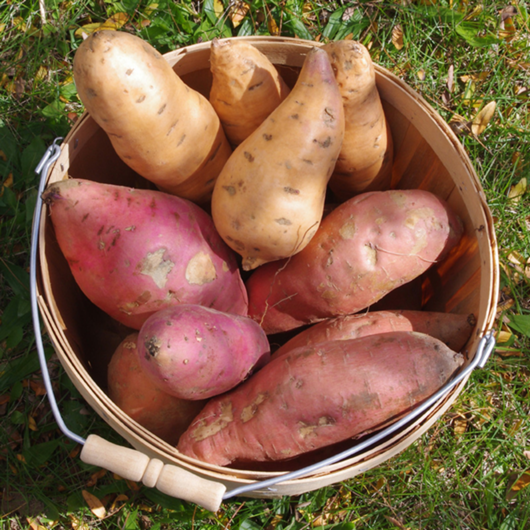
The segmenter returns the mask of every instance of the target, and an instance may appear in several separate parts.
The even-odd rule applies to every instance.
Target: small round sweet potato
[[[258,324],[248,317],[233,315],[196,305],[184,305],[164,309],[151,316],[140,329],[138,343],[138,352],[140,364],[156,385],[169,394],[184,399],[196,400],[209,398],[227,391],[242,382],[254,370],[258,369],[270,360],[270,348],[267,337]]]

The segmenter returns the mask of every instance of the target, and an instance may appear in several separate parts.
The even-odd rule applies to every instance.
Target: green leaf
[[[124,530],[136,530],[138,527],[138,508],[135,508],[135,509],[128,513],[125,517],[125,523],[120,527]]]
[[[238,29],[237,36],[241,37],[242,36],[246,36],[253,35],[254,33],[254,27],[252,22],[249,18],[245,18],[241,24]]]
[[[33,466],[40,466],[46,463],[51,457],[61,442],[61,438],[58,438],[53,440],[34,445],[27,449],[22,452],[25,459],[28,465]]]
[[[510,315],[508,318],[508,324],[511,328],[527,337],[530,337],[530,315]]]
[[[474,22],[469,21],[463,22],[456,27],[456,33],[466,40],[467,43],[474,47],[482,47],[489,46],[500,41],[496,37],[490,34],[489,35],[479,36],[482,26]]]
[[[65,104],[57,100],[43,108],[41,112],[44,117],[49,118],[53,120],[60,120],[64,116]]]
[[[203,6],[203,12],[211,23],[213,25],[217,24],[218,20],[217,14],[216,14],[214,6],[214,0],[205,0]]]
[[[0,258],[0,271],[11,289],[12,289],[15,296],[29,299],[30,294],[29,287],[29,273],[14,263],[8,262]]]
[[[35,351],[24,356],[9,362],[5,371],[0,377],[0,393],[3,393],[16,383],[23,380],[31,374],[37,371],[40,367],[38,356]],[[51,353],[48,349],[45,353],[47,359],[51,356]]]
[[[299,38],[308,40],[312,40],[313,38],[311,34],[307,28],[300,19],[295,19],[293,18],[287,21],[288,26]]]
[[[251,519],[249,518],[241,522],[240,527],[239,525],[239,530],[260,530],[262,529],[262,525],[258,524]]]
[[[26,417],[22,412],[15,410],[10,416],[11,423],[15,425],[25,425],[26,421]]]
[[[191,521],[193,517],[193,510],[191,509],[185,510],[189,507],[183,501],[165,494],[156,489],[150,488],[146,488],[141,491],[150,501],[167,509],[174,510],[179,513],[178,520],[183,523],[186,520]],[[188,518],[186,518],[186,511],[188,511]]]
[[[23,328],[19,326],[14,326],[11,330],[9,334],[6,339],[6,346],[8,349],[12,349],[16,347],[21,342],[23,338],[24,332]]]
[[[330,39],[333,39],[342,24],[342,17],[346,8],[342,8],[336,10],[331,14],[325,27],[322,33],[323,37]]]
[[[0,127],[0,148],[6,156],[8,163],[16,163],[18,159],[18,151],[19,153],[18,143],[16,139],[9,129],[3,124]]]
[[[22,169],[22,177],[24,181],[33,180],[35,177],[35,169],[46,150],[46,146],[41,137],[35,137],[22,153],[21,161]]]

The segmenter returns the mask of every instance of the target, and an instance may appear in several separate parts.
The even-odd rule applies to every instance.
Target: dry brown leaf
[[[512,335],[513,334],[507,331],[499,331],[496,335],[496,339],[497,343],[507,343],[511,339]]]
[[[467,420],[463,419],[455,419],[453,426],[454,433],[459,436],[464,434],[466,432],[468,423]]]
[[[530,459],[530,451],[524,451],[523,454],[526,458]]]
[[[516,29],[512,17],[508,17],[501,22],[501,28],[499,31],[499,36],[503,39],[509,42],[515,38],[516,34]]]
[[[124,26],[129,20],[129,16],[125,13],[119,13],[115,14],[102,23],[89,23],[76,30],[74,34],[79,37],[83,37],[83,34],[89,35],[97,31],[104,30],[117,30]]]
[[[28,415],[28,428],[33,431],[38,431],[38,429],[36,421],[34,417],[30,415],[29,417]]]
[[[71,514],[69,514],[69,515],[71,522],[71,526],[73,530],[90,530],[90,526],[84,521],[82,519],[78,519],[78,518]]]
[[[424,81],[426,76],[426,74],[424,70],[422,69],[420,69],[417,73],[418,78],[422,81]]]
[[[396,48],[396,49],[400,50],[402,49],[404,45],[403,38],[403,31],[401,26],[402,25],[396,24],[392,30],[392,42]]]
[[[231,21],[234,28],[238,27],[245,17],[250,9],[250,5],[246,3],[241,0],[234,2],[231,8],[229,13],[229,17]]]
[[[106,510],[99,498],[92,494],[86,490],[82,490],[83,497],[89,508],[94,515],[100,519],[103,519],[106,515]]]
[[[483,133],[491,119],[494,115],[496,108],[496,101],[491,101],[481,109],[473,119],[471,123],[471,129],[474,135],[478,136]]]
[[[527,178],[522,178],[519,182],[511,187],[508,193],[508,198],[516,202],[520,201],[521,196],[525,194],[527,189]]]
[[[526,470],[523,474],[515,473],[510,474],[511,480],[509,480],[507,489],[506,494],[506,500],[509,501],[513,499],[517,494],[520,491],[530,485],[530,472]]]
[[[271,16],[269,16],[268,19],[267,24],[270,35],[275,36],[279,35],[280,34],[280,30],[277,24],[275,19]]]
[[[128,496],[124,494],[119,494],[114,500],[111,506],[109,511],[112,513],[113,512],[116,510],[118,503],[127,501],[128,500]]]
[[[26,519],[28,523],[31,530],[46,530],[46,527],[45,527],[39,523],[39,522],[36,518],[28,517]]]
[[[108,472],[104,469],[100,469],[100,470],[92,474],[89,480],[87,481],[86,486],[88,487],[92,487],[96,485],[98,480],[104,476]]]
[[[448,71],[447,86],[449,93],[453,93],[454,83],[454,66],[452,63],[449,67]]]
[[[35,380],[30,380],[30,386],[36,396],[43,396],[47,394],[46,388],[43,381],[41,380],[33,381]]]
[[[214,12],[217,18],[221,17],[224,11],[224,6],[222,0],[213,0],[213,4]]]
[[[488,71],[478,72],[480,73],[471,74],[467,74],[460,76],[460,80],[465,83],[469,81],[478,82],[476,81],[481,81],[485,80],[488,76],[490,72]]]

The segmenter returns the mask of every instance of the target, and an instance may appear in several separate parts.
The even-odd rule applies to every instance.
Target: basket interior
[[[433,265],[421,278],[402,288],[404,293],[392,293],[377,308],[396,309],[413,308],[473,315],[477,328],[465,349],[474,352],[479,335],[489,328],[494,297],[492,290],[494,266],[492,254],[492,235],[486,233],[491,223],[477,192],[471,169],[464,160],[445,160],[439,155],[436,139],[426,137],[418,123],[380,90],[394,142],[393,188],[402,189],[418,188],[428,190],[446,200],[462,219],[466,230],[461,242],[442,263]],[[44,253],[41,257],[43,291],[55,317],[58,334],[63,336],[74,355],[80,371],[84,370],[102,391],[106,393],[106,374],[108,362],[119,343],[132,330],[116,322],[92,304],[79,289],[56,242],[51,222],[43,217]],[[57,164],[52,171],[50,181],[60,180],[66,176],[129,186],[154,189],[153,185],[138,175],[118,158],[105,132],[86,114],[76,125],[65,142],[69,151],[68,164]],[[191,72],[181,74],[184,81],[207,97],[212,82],[207,62],[194,60]],[[276,64],[288,85],[293,86],[301,64],[299,59],[295,65]],[[285,465],[277,465],[276,470],[297,469],[304,459],[297,459]],[[274,337],[274,344],[279,345],[286,337]],[[385,80],[379,69],[378,84]],[[337,448],[330,448],[320,454],[334,452]],[[191,64],[191,58],[186,57],[184,62]],[[179,63],[175,67],[176,71],[184,66]],[[390,84],[386,92],[393,93]],[[440,132],[440,138],[447,134]]]

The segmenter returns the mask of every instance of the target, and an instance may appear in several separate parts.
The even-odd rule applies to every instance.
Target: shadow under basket
[[[463,221],[465,230],[461,243],[442,263],[435,265],[421,278],[421,304],[423,309],[474,315],[475,328],[463,351],[468,364],[473,358],[481,338],[491,331],[495,319],[498,291],[498,257],[492,218],[479,180],[460,142],[440,116],[415,92],[396,76],[376,65],[377,83],[394,141],[393,187],[400,189],[425,189],[446,200]],[[284,464],[270,470],[236,469],[209,465],[181,455],[172,447],[139,425],[117,407],[106,394],[106,375],[107,365],[116,347],[130,330],[116,322],[90,303],[77,286],[56,241],[52,224],[43,205],[38,241],[37,298],[41,315],[61,363],[75,386],[94,410],[117,432],[149,460],[171,465],[201,479],[200,490],[208,489],[207,484],[221,484],[226,491],[282,475]],[[274,488],[259,488],[245,495],[255,497],[265,497],[300,494],[351,478],[382,463],[405,449],[429,429],[452,404],[465,385],[466,378],[446,396],[409,424],[373,447],[345,460],[324,466],[307,476],[278,483]],[[117,157],[105,132],[85,113],[78,121],[62,144],[59,158],[51,167],[48,184],[70,177],[130,186],[152,188],[151,184],[135,173]],[[309,50],[319,43],[280,37],[242,37],[268,56],[277,67],[288,84],[292,86]],[[208,97],[211,84],[209,65],[210,43],[206,42],[165,54],[165,58],[187,84]],[[212,507],[190,495],[188,500]]]

